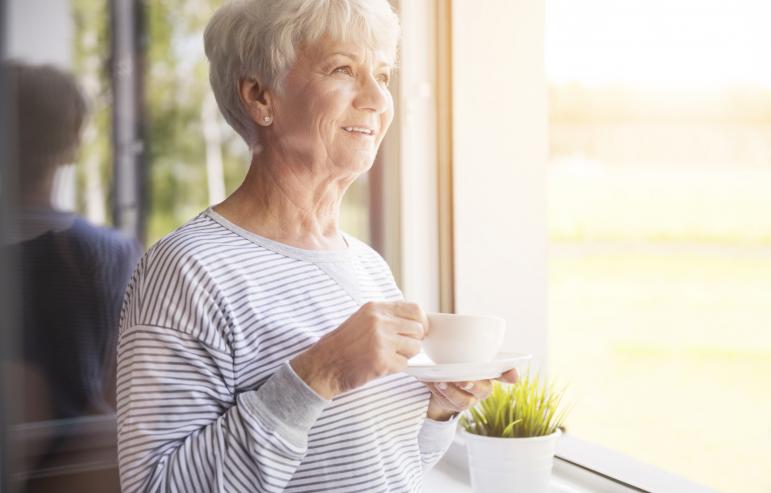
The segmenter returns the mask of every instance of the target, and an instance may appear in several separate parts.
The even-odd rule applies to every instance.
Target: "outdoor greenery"
[[[203,30],[221,0],[154,0],[143,3],[144,30],[142,71],[144,78],[144,146],[147,171],[145,210],[147,220],[146,245],[152,244],[210,205],[219,202],[239,185],[249,166],[250,160],[248,147],[225,122],[217,108],[208,83],[208,65],[203,48]],[[112,186],[112,98],[109,73],[110,42],[108,1],[100,0],[73,0],[75,73],[90,102],[91,114],[87,123],[77,164],[76,210],[95,223],[111,225],[110,194]],[[341,225],[344,230],[365,241],[369,240],[368,221],[369,193],[366,175],[349,188],[341,213]]]
[[[111,96],[109,74],[107,68],[109,53],[108,9],[107,3],[102,0],[73,0],[72,5],[74,32],[73,62],[75,75],[89,102],[89,117],[84,127],[76,168],[76,209],[94,222],[102,224],[110,224],[112,219],[109,213],[109,192],[112,179],[112,153],[110,140],[111,126]]]
[[[766,493],[771,490],[771,440],[757,440],[758,427],[771,413],[771,400],[759,398],[753,389],[771,386],[771,306],[771,214],[771,109],[768,88],[737,88],[670,90],[633,87],[583,87],[550,86],[549,156],[547,189],[549,238],[548,323],[549,372],[570,377],[567,399],[576,405],[570,416],[570,433],[726,493]],[[727,419],[736,424],[724,429],[713,425]],[[669,446],[661,447],[662,436],[667,435]],[[691,443],[709,443],[695,451]],[[722,398],[714,400],[716,388]]]
[[[229,130],[216,111],[206,113],[203,108],[209,94],[206,59],[203,54],[202,33],[206,22],[219,3],[214,0],[154,0],[144,4],[144,62],[139,69],[144,76],[145,148],[148,187],[145,208],[148,226],[147,243],[151,244],[210,204],[208,179],[223,181],[225,191],[233,190],[249,164],[247,147]],[[74,72],[90,103],[90,117],[86,125],[77,166],[77,210],[93,222],[107,225],[111,223],[109,200],[112,183],[113,152],[112,147],[112,100],[109,60],[110,54],[109,5],[103,0],[73,0],[72,9],[75,28],[74,47]],[[215,146],[222,163],[221,176],[209,177],[207,173],[207,144]],[[208,123],[223,129],[215,143],[204,139],[202,126]]]
[[[149,201],[148,206],[148,244],[152,243],[222,197],[210,197],[208,180],[223,180],[225,193],[230,192],[239,184],[249,163],[248,149],[236,134],[229,129],[217,111],[205,112],[205,104],[212,104],[208,81],[208,64],[203,52],[203,31],[208,20],[220,2],[213,0],[155,0],[145,4],[146,27],[147,31],[145,76],[147,124]],[[222,176],[209,176],[207,170],[207,144],[214,147],[222,162]],[[213,125],[217,131],[213,142],[204,138],[204,127],[207,123]]]
[[[768,429],[771,401],[761,389],[771,388],[771,267],[771,252],[764,248],[698,246],[689,249],[655,245],[624,249],[603,245],[570,247],[561,244],[549,261],[549,372],[570,377],[565,399],[574,405],[568,422],[571,434],[726,493],[769,493],[771,485],[771,440],[757,439]],[[715,427],[715,423],[731,418],[731,427]],[[662,436],[667,436],[667,447],[662,447]],[[764,207],[771,209],[771,196]]]
[[[489,396],[461,416],[460,421],[461,425],[467,432],[478,435],[505,438],[515,438],[544,436],[552,434],[563,424],[569,409],[562,404],[564,392],[555,390],[554,385],[546,383],[536,375],[527,374],[515,384],[508,385],[493,381],[493,388]]]

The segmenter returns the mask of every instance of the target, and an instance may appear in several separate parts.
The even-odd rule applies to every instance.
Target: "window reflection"
[[[73,76],[53,66],[6,62],[4,69],[9,79],[11,95],[16,107],[17,169],[19,192],[13,206],[16,223],[4,237],[3,253],[17,260],[17,284],[20,295],[18,353],[10,362],[12,381],[25,383],[16,393],[22,400],[17,419],[21,423],[51,422],[33,427],[37,432],[24,443],[26,450],[23,471],[29,473],[54,467],[62,450],[69,446],[68,441],[82,439],[63,423],[53,422],[114,412],[114,375],[117,322],[123,293],[141,252],[138,242],[108,227],[96,226],[76,213],[59,209],[52,200],[57,174],[72,162],[79,145],[82,127],[87,115],[87,103]]]
[[[249,164],[247,148],[223,122],[209,95],[206,61],[202,51],[202,29],[220,0],[172,0],[112,2],[101,0],[10,0],[1,33],[6,43],[1,70],[10,83],[1,96],[14,104],[0,107],[11,128],[0,127],[0,136],[16,145],[14,156],[0,172],[0,201],[15,221],[0,224],[0,260],[9,261],[17,272],[0,267],[2,281],[0,309],[11,303],[16,321],[2,326],[14,344],[2,349],[12,356],[3,362],[3,406],[17,408],[8,430],[10,480],[0,472],[0,489],[10,485],[13,491],[119,491],[114,406],[115,332],[125,285],[143,248],[139,241],[116,231],[116,190],[136,186],[121,179],[121,157],[136,151],[147,157],[133,163],[148,180],[132,203],[143,217],[136,235],[151,244],[238,186]],[[342,229],[365,241],[370,241],[370,189],[379,187],[379,181],[363,176],[346,195]],[[138,87],[118,92],[115,80],[120,71],[115,45],[118,31],[130,34],[128,43]],[[132,135],[147,135],[147,142],[132,142],[128,150],[115,145],[117,126],[126,125],[126,106],[131,106]],[[134,9],[130,19],[117,5]],[[18,197],[8,205],[10,195]]]

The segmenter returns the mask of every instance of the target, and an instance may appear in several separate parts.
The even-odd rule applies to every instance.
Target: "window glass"
[[[250,158],[247,146],[227,124],[217,108],[208,80],[208,63],[203,50],[203,31],[209,19],[221,2],[217,0],[159,0],[146,3],[147,23],[147,66],[145,82],[147,89],[146,101],[149,124],[149,162],[148,245],[153,243],[210,205],[218,203],[239,186],[248,169]],[[366,242],[369,238],[368,203],[369,191],[365,176],[353,184],[346,197],[341,214],[341,228]]]
[[[1,369],[3,410],[2,439],[9,437],[13,486],[22,491],[118,491],[115,409],[115,372],[118,317],[126,285],[143,250],[207,207],[220,201],[240,184],[251,160],[245,144],[223,121],[210,90],[202,37],[206,23],[221,2],[213,0],[168,0],[113,2],[99,0],[8,1],[1,34],[6,42],[2,68],[2,139],[13,141],[16,153],[5,160],[11,146],[1,148],[0,171],[0,301],[3,336]],[[370,241],[369,218],[370,183],[366,175],[351,186],[343,204],[341,228],[366,242]],[[144,173],[146,192],[131,196],[138,183],[127,183],[123,158],[133,155],[139,176]],[[127,207],[147,220],[128,233],[120,230],[119,207]],[[112,48],[118,33],[128,34],[128,45],[136,48],[133,60],[118,59]],[[139,90],[119,93],[115,79],[130,72],[137,77]],[[131,127],[138,136],[124,147],[115,145],[120,125]],[[135,6],[136,20],[125,16]]]
[[[551,0],[547,1],[546,58],[550,103],[548,183],[550,256],[549,289],[549,358],[552,372],[570,380],[570,396],[576,405],[568,423],[569,432],[727,493],[759,493],[771,490],[771,444],[768,421],[771,414],[771,282],[771,69],[771,32],[767,27],[771,7],[764,1],[708,2],[693,0],[667,1]]]
[[[45,16],[40,13],[41,2],[8,1],[7,47],[2,68],[6,90],[3,111],[13,137],[13,156],[2,164],[3,227],[0,236],[3,281],[4,329],[9,345],[3,347],[2,373],[6,385],[3,400],[9,419],[11,482],[20,491],[69,491],[86,486],[107,492],[118,491],[115,442],[115,353],[118,320],[124,289],[143,248],[137,239],[113,227],[111,195],[114,188],[112,136],[112,84],[109,68],[110,17],[108,3],[100,0],[74,0],[70,2],[47,2]]]

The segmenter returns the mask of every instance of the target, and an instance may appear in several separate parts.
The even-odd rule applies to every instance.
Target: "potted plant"
[[[534,493],[547,493],[556,446],[567,411],[562,405],[564,390],[556,392],[552,385],[548,385],[536,376],[527,374],[512,386],[494,382],[490,396],[461,416],[460,422],[468,453],[472,490],[481,493],[511,492]]]

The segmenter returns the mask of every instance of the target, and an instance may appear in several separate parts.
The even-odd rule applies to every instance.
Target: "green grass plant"
[[[493,382],[493,388],[489,396],[461,416],[460,421],[462,427],[469,433],[491,437],[514,438],[546,436],[555,432],[564,423],[568,410],[563,404],[564,389],[556,391],[553,384],[547,384],[536,375],[527,374],[515,384],[511,385]]]

